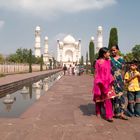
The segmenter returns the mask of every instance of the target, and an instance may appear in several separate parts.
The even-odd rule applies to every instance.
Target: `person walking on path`
[[[119,55],[119,49],[118,45],[114,45],[113,47],[112,45],[110,52],[111,50],[111,57],[112,69],[112,73],[114,77],[114,86],[113,84],[116,93],[117,95],[118,96],[114,98],[113,103],[115,116],[113,117],[122,119],[127,120],[129,119],[125,116],[125,104],[124,89],[123,73],[123,69],[125,62],[123,58]]]
[[[74,70],[75,76],[79,75],[79,65],[75,64]]]
[[[95,101],[96,115],[99,117],[101,114],[101,107],[103,106],[105,110],[106,116],[106,120],[110,122],[113,122],[113,114],[112,99],[111,99],[112,97],[108,95],[108,93],[110,90],[112,88],[114,79],[111,73],[111,63],[110,58],[109,60],[110,54],[108,48],[104,47],[99,50],[99,55],[97,61],[96,59],[95,68],[95,74],[93,86],[93,100]]]
[[[64,65],[63,70],[65,76],[67,69],[67,68],[65,64]]]
[[[126,85],[127,83],[127,88],[128,92],[127,90],[128,104],[127,109],[129,113],[130,118],[131,117],[133,116],[140,117],[140,86],[139,84],[140,74],[137,70],[137,65],[135,61],[132,61],[130,65],[130,70],[127,72],[126,73],[124,77],[125,81]]]
[[[72,65],[70,64],[68,71],[70,76],[72,75]]]

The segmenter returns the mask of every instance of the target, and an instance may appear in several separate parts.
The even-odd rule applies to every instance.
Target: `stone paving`
[[[10,119],[0,118],[0,140],[126,140],[124,139],[131,140],[140,140],[140,118],[131,118],[127,121],[118,119],[115,119],[113,123],[109,123],[103,119],[95,117],[94,103],[92,101],[92,93],[91,95],[92,87],[92,76],[86,75],[80,76],[64,76],[58,81],[36,102],[25,112],[18,118]]]
[[[3,77],[0,77],[0,86],[1,86],[11,83],[22,80],[37,76],[46,74],[52,72],[54,72],[59,70],[61,69],[56,69],[52,70],[42,71],[29,73],[19,74],[8,75]]]

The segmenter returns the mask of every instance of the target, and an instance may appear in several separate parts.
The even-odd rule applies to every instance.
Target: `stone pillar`
[[[41,45],[40,32],[40,27],[38,25],[35,30],[35,48],[34,46],[35,50],[35,57],[41,57]]]
[[[97,35],[97,42],[96,53],[98,53],[99,49],[103,47],[103,30],[102,26],[98,26]]]

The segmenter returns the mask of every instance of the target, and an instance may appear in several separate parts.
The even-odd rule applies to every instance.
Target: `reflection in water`
[[[38,99],[40,98],[41,94],[42,81],[41,80],[37,81],[39,82],[33,83],[33,89],[35,94],[35,98]]]
[[[40,98],[41,94],[41,89],[40,88],[36,88],[35,91],[35,96],[37,100]]]
[[[0,98],[0,116],[3,117],[17,117],[21,114],[30,106],[44,94],[46,94],[49,88],[58,80],[63,76],[63,72],[59,72],[59,73],[53,75],[40,80],[38,82],[27,84],[29,85],[23,86],[23,88],[19,90],[16,90],[18,91],[11,93],[13,94],[8,94],[4,97]]]
[[[39,82],[33,83],[33,86],[31,87],[36,88],[40,88]]]
[[[29,88],[28,88],[24,86],[21,90],[21,93],[24,100],[27,100],[29,96]]]
[[[16,97],[12,98],[10,94],[7,94],[4,100],[3,99],[3,104],[4,102],[6,109],[5,107],[6,111],[10,112],[9,111],[11,110],[12,106],[12,104],[16,101]]]
[[[43,81],[41,80],[39,80],[38,83],[42,88],[43,85]]]
[[[30,84],[29,87],[29,91],[30,99],[32,99],[32,84]]]
[[[22,96],[24,100],[27,100],[29,96],[29,94],[27,93],[22,93]]]
[[[45,83],[44,84],[43,88],[45,92],[48,91],[49,87],[48,83],[47,82]]]
[[[26,93],[25,94],[28,93],[29,93],[29,89],[25,86],[21,89],[21,93],[24,93],[22,94]]]
[[[49,81],[49,77],[45,78],[44,78],[43,82],[45,83]]]
[[[10,111],[12,108],[13,103],[8,103],[10,104],[5,104],[5,109],[7,112],[11,112]]]
[[[7,94],[3,102],[6,104],[13,103],[14,102],[14,98],[11,98],[10,94]]]

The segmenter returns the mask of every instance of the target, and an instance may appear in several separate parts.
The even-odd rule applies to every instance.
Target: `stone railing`
[[[5,74],[20,73],[29,72],[29,65],[27,64],[20,64],[16,63],[12,64],[3,63],[5,64],[0,64],[0,74]],[[40,71],[40,65],[36,64],[33,64],[32,67],[32,71]],[[46,65],[43,65],[43,70],[46,70]]]

